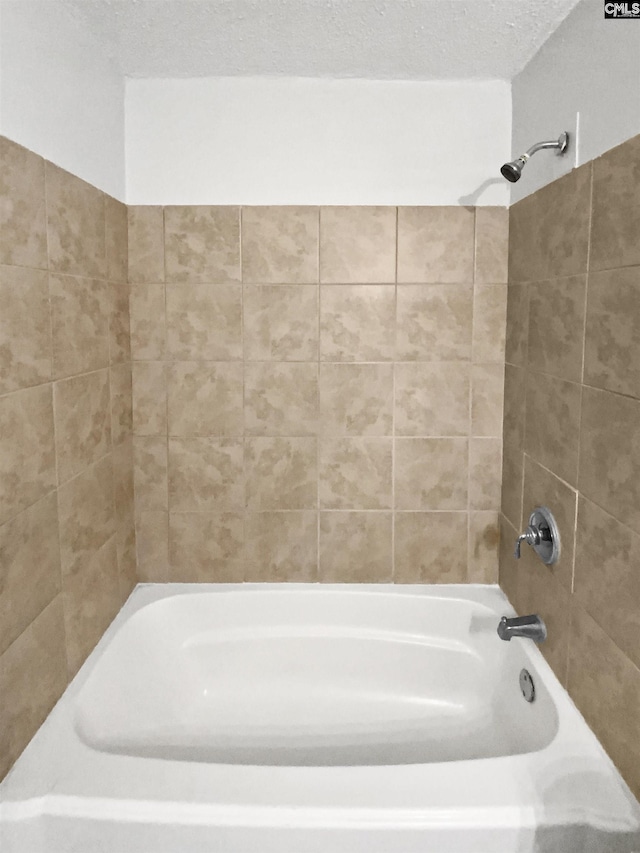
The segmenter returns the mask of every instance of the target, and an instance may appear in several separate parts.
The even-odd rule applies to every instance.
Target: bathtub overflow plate
[[[522,669],[520,673],[519,680],[520,687],[522,694],[526,701],[530,703],[534,701],[535,697],[535,686],[531,674],[526,669]]]

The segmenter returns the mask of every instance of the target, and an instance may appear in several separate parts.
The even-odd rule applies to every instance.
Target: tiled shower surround
[[[549,638],[540,648],[638,797],[640,794],[640,420],[640,142],[639,135],[511,207],[505,399],[500,583],[520,613],[540,612],[549,627]],[[525,545],[520,563],[513,559],[513,542],[535,504],[551,506],[560,527],[562,552],[559,564],[547,569]]]
[[[124,205],[25,149],[0,137],[0,779],[18,756],[136,584],[131,425],[131,387],[127,271],[127,211]]]
[[[139,573],[149,581],[491,582],[497,579],[497,525],[500,500],[508,226],[506,209],[450,207],[132,207],[128,210],[136,518]]]

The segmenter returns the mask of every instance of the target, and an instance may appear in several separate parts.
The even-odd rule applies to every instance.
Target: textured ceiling
[[[519,72],[579,0],[57,0],[94,31],[124,75],[135,77],[181,77],[250,75],[423,80],[464,79],[510,79]]]

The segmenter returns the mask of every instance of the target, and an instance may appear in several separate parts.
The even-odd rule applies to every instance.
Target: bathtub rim
[[[105,819],[116,809],[121,819],[133,822],[147,820],[195,825],[288,827],[382,827],[411,828],[552,826],[583,823],[608,831],[640,831],[640,807],[535,644],[527,641],[527,653],[554,700],[559,716],[559,732],[550,745],[537,753],[455,762],[449,765],[391,765],[379,767],[234,767],[231,782],[237,785],[242,776],[253,776],[249,797],[243,802],[226,801],[216,786],[200,793],[197,802],[174,796],[184,784],[211,782],[211,770],[229,765],[208,765],[192,774],[193,765],[166,760],[166,765],[177,774],[156,800],[133,785],[123,791],[122,768],[114,767],[114,763],[142,762],[148,768],[159,760],[99,753],[82,743],[74,730],[72,715],[75,697],[120,626],[136,612],[161,599],[192,593],[207,594],[257,590],[284,593],[307,590],[402,596],[407,595],[470,601],[489,607],[498,617],[516,612],[498,585],[466,584],[432,585],[280,583],[276,584],[145,584],[137,586],[30,744],[0,786],[0,823],[43,817]],[[543,768],[577,759],[595,773],[609,801],[604,805],[583,791],[583,801],[572,804],[564,801],[542,811],[535,793],[535,782]],[[343,777],[339,791],[329,790],[324,778],[322,792],[314,789],[312,800],[300,798],[299,781],[310,774],[333,775],[338,769]],[[259,787],[279,776],[290,773],[294,783],[286,786],[287,802],[256,796]],[[340,796],[355,785],[364,785],[368,802],[339,802]],[[387,797],[374,789],[381,781],[380,776],[386,776]],[[87,772],[95,778],[87,794]],[[418,787],[425,786],[418,797],[414,796]],[[446,795],[455,790],[456,799]]]

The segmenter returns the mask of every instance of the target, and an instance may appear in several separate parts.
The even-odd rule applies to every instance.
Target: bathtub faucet
[[[547,630],[544,621],[536,614],[511,618],[502,617],[497,629],[497,632],[501,640],[509,641],[514,637],[522,637],[531,639],[538,643],[543,642],[547,636]]]

